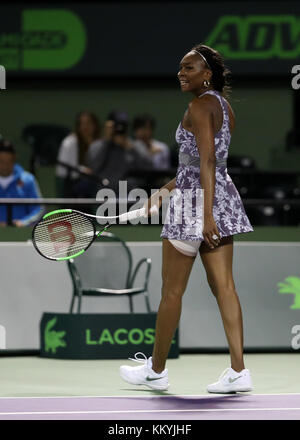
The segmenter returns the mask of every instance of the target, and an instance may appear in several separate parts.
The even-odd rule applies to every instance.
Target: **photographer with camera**
[[[113,111],[108,116],[105,126],[105,139],[101,145],[97,145],[91,146],[88,157],[88,165],[96,176],[100,178],[105,186],[112,189],[117,193],[120,180],[127,180],[127,185],[128,191],[142,184],[136,178],[128,177],[128,175],[131,171],[141,169],[152,169],[152,164],[151,160],[142,155],[136,150],[132,141],[128,135],[129,120],[127,114],[122,111]]]

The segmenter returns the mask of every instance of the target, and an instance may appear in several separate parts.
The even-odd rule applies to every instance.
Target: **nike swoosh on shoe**
[[[146,381],[153,381],[158,380],[163,378],[164,377],[152,378],[148,376],[146,378]]]
[[[238,379],[242,377],[243,376],[238,376],[238,377],[231,379],[233,378],[229,378],[229,383],[233,383],[234,382]]]

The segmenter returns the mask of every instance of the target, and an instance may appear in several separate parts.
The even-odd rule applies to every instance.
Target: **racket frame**
[[[60,210],[55,210],[48,213],[44,215],[40,221],[35,225],[32,231],[32,242],[37,252],[43,257],[51,261],[66,261],[79,256],[85,252],[92,244],[95,240],[97,238],[111,226],[109,223],[104,226],[104,228],[99,231],[96,231],[96,228],[90,216],[86,215],[79,211],[71,209],[58,209]],[[38,248],[34,237],[35,235],[35,230],[39,224],[50,216],[59,213],[72,213],[72,212],[76,213],[88,219],[93,227],[94,234],[90,242],[85,249],[83,249],[75,254],[71,256],[65,257],[55,258],[44,255]]]

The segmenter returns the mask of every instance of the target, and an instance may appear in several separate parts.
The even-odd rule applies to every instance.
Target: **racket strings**
[[[73,212],[71,213],[56,213],[46,218],[36,225],[34,232],[34,241],[40,253],[49,258],[56,259],[70,257],[87,248],[94,238],[95,230],[91,221],[82,214]]]

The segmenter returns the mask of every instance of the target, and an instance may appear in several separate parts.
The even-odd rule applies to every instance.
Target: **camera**
[[[109,120],[114,122],[113,134],[118,134],[123,135],[121,134],[126,134],[128,130],[129,122],[128,116],[125,112],[121,111],[113,111],[108,115],[107,120]]]

